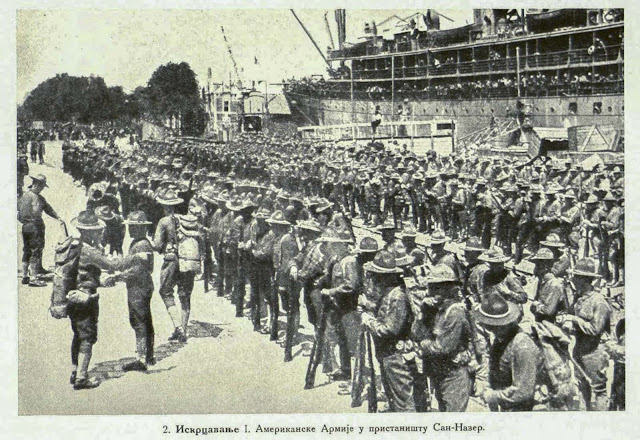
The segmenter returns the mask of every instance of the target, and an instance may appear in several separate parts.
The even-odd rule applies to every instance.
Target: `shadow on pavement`
[[[126,364],[136,360],[134,357],[126,357],[116,360],[106,361],[95,364],[91,370],[90,375],[97,378],[101,382],[121,378],[127,373],[121,368]],[[188,333],[190,338],[216,338],[224,331],[216,325],[199,321],[192,321],[188,328]],[[173,355],[187,344],[176,342],[168,342],[155,347],[155,356],[157,363]],[[143,373],[148,374],[153,374],[160,373],[172,370],[176,366],[172,366],[168,368],[153,368]]]

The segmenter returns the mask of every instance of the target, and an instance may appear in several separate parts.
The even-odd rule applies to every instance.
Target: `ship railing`
[[[384,121],[377,127],[375,139],[410,139],[451,137],[453,133],[454,122],[450,119],[433,119],[431,120],[397,121]],[[355,123],[351,124],[312,126],[299,127],[298,131],[303,139],[314,140],[332,141],[349,140],[368,140],[373,138],[373,131],[370,123]]]
[[[547,52],[540,54],[520,55],[520,65],[523,70],[550,67],[566,68],[575,65],[589,65],[602,62],[623,62],[623,45],[612,45],[605,48],[599,47],[594,49],[584,48],[569,51]],[[458,63],[443,63],[426,66],[407,66],[395,68],[395,78],[406,78],[426,76],[431,76],[435,77],[443,75],[500,72],[507,70],[515,71],[517,67],[517,59],[512,57],[502,59],[462,61]],[[391,79],[389,69],[371,70],[354,70],[354,78],[371,79]]]

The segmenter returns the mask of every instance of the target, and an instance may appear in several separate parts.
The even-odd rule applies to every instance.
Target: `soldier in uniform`
[[[172,189],[165,193],[158,196],[157,201],[165,208],[165,216],[158,223],[152,243],[155,251],[163,254],[164,260],[161,269],[159,293],[169,314],[175,329],[169,340],[183,343],[187,341],[186,327],[190,310],[190,295],[193,288],[194,277],[192,272],[180,272],[178,265],[178,253],[177,225],[179,221],[174,211],[174,207],[184,202]],[[178,297],[181,303],[181,313],[176,306],[174,296],[174,286],[178,286]]]
[[[435,315],[425,337],[419,343],[423,357],[425,371],[433,382],[440,412],[465,412],[467,407],[471,388],[468,365],[471,359],[469,348],[472,336],[472,331],[465,306],[461,300],[459,288],[460,283],[456,273],[447,265],[436,265],[425,280],[429,290],[429,295],[424,301],[424,305],[428,308],[435,309]],[[416,391],[421,388],[416,383]]]
[[[23,246],[22,269],[22,284],[27,284],[33,287],[42,287],[47,284],[39,278],[42,271],[42,254],[45,243],[45,226],[42,216],[43,212],[55,219],[61,221],[58,215],[51,206],[41,194],[42,190],[48,186],[46,176],[39,174],[31,177],[32,183],[27,192],[21,197],[18,207],[18,220],[22,225]]]
[[[603,294],[596,290],[593,284],[595,280],[602,277],[597,273],[595,262],[587,257],[577,261],[574,269],[569,271],[576,290],[577,300],[574,306],[574,314],[564,314],[558,316],[556,322],[562,325],[565,330],[574,331],[576,340],[573,350],[574,358],[587,376],[578,375],[580,389],[585,401],[586,410],[604,411],[608,409],[608,400],[606,392],[606,369],[608,365],[608,359],[601,343],[604,336],[609,333],[611,314],[611,309]],[[592,403],[592,394],[595,400],[595,407]]]
[[[537,322],[544,321],[554,323],[556,316],[560,313],[566,313],[570,310],[570,306],[562,280],[556,277],[552,271],[552,268],[556,260],[551,250],[543,247],[530,259],[536,265],[534,274],[538,279],[538,286],[536,290],[535,298],[531,303],[530,309]]]
[[[351,358],[354,353],[354,343],[349,344],[349,340],[355,341],[357,332],[352,328],[355,321],[355,313],[360,283],[357,261],[355,255],[350,255],[348,247],[352,242],[351,234],[344,229],[335,231],[330,237],[331,241],[327,242],[327,249],[335,263],[330,263],[331,271],[327,275],[328,280],[327,287],[320,291],[321,299],[315,303],[321,302],[321,306],[328,315],[325,342],[327,346],[325,352],[330,354],[329,359],[323,360],[323,365],[329,363],[330,376],[335,380],[348,380],[351,376]],[[333,368],[333,350],[336,344],[339,348],[340,358],[337,368]]]
[[[71,353],[73,369],[70,380],[75,390],[94,388],[99,386],[99,381],[94,377],[88,378],[88,369],[92,355],[92,349],[97,340],[99,307],[98,301],[99,297],[97,289],[100,285],[100,278],[102,270],[111,271],[121,271],[130,268],[137,257],[117,258],[107,258],[100,249],[100,244],[105,225],[93,212],[83,211],[71,222],[80,232],[81,247],[78,264],[78,270],[76,278],[76,290],[72,290],[68,295],[69,303],[67,309],[74,335],[71,348]]]
[[[129,249],[128,255],[138,257],[129,268],[120,274],[105,280],[104,285],[109,286],[122,279],[126,281],[130,325],[135,331],[137,359],[123,366],[123,371],[146,371],[149,365],[155,365],[154,348],[154,329],[152,319],[150,303],[154,287],[152,278],[153,266],[153,248],[147,237],[147,229],[151,225],[143,211],[133,211],[128,217],[125,223],[129,226],[129,234],[132,239]]]
[[[503,296],[505,300],[521,305],[527,302],[528,298],[518,278],[510,271],[505,268],[505,263],[511,259],[505,255],[501,248],[494,247],[488,250],[479,257],[479,260],[489,264],[489,268],[484,274],[481,281],[480,299],[482,301],[493,292],[496,292]]]
[[[394,412],[415,412],[414,393],[414,382],[416,371],[405,360],[405,347],[410,346],[410,331],[413,318],[407,294],[402,287],[401,270],[395,265],[395,258],[389,251],[381,250],[372,261],[364,265],[364,269],[372,279],[372,285],[376,292],[368,292],[366,297],[374,299],[368,302],[362,317],[362,326],[368,330],[373,338],[376,356],[380,364],[380,372],[383,386],[389,402],[389,411]]]
[[[475,322],[494,335],[494,339],[489,351],[488,371],[481,370],[476,376],[476,393],[488,406],[491,411],[509,412],[514,411],[531,411],[535,403],[534,397],[537,380],[543,369],[543,364],[540,350],[533,341],[518,325],[522,317],[522,313],[518,305],[506,300],[497,292],[490,292],[483,300],[479,308],[472,310],[471,314]]]

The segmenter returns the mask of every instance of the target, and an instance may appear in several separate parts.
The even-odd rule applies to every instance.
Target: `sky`
[[[168,62],[187,62],[195,72],[201,87],[207,85],[207,68],[211,68],[213,82],[228,81],[229,73],[234,70],[219,27],[223,26],[238,66],[242,69],[245,80],[279,82],[286,78],[326,73],[325,63],[289,10],[277,9],[139,10],[53,10],[18,10],[16,26],[17,64],[17,100],[20,104],[32,89],[45,80],[59,73],[80,76],[94,75],[103,77],[108,86],[121,86],[128,92],[145,85],[157,67]],[[363,33],[364,23],[373,21],[377,23],[394,14],[405,17],[418,10],[363,10],[347,9],[347,41],[356,42]],[[301,9],[295,11],[324,51],[330,43],[323,15],[327,12],[334,40],[337,44],[337,33],[333,10]],[[441,18],[441,28],[456,27],[472,20],[472,9],[454,10],[438,9],[440,13],[454,20],[455,24]]]

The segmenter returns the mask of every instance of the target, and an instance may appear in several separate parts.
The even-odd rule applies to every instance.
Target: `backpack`
[[[57,319],[67,318],[67,294],[76,288],[76,284],[80,257],[82,247],[82,243],[79,239],[72,237],[68,237],[55,248],[55,265],[51,298],[51,304],[49,310],[52,316]]]
[[[201,273],[201,261],[202,257],[200,245],[200,234],[197,220],[194,216],[186,215],[179,218],[174,217],[176,226],[176,230],[178,265],[180,272],[188,272]]]
[[[571,366],[571,359],[569,351],[570,338],[558,327],[547,321],[533,323],[529,334],[541,351],[545,371],[549,380],[550,388],[545,392],[541,387],[539,400],[551,410],[580,410],[580,395],[575,374]]]

